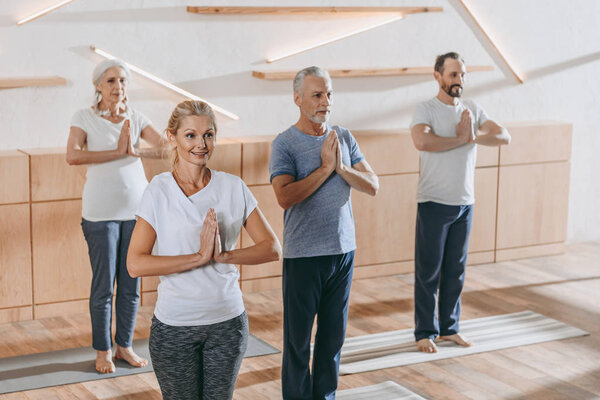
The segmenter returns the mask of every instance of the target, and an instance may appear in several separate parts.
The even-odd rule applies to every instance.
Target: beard
[[[322,115],[315,114],[308,116],[309,120],[313,122],[313,123],[320,124],[326,123],[328,121],[330,113],[326,113],[326,114],[322,116]]]
[[[458,84],[454,84],[447,88],[447,91],[445,88],[444,90],[448,95],[454,98],[460,98],[462,94],[462,90],[463,90],[462,86]],[[454,91],[455,88],[458,88],[458,90]]]

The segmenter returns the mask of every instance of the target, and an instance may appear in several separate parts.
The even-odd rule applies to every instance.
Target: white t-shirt
[[[239,177],[223,172],[211,170],[211,180],[203,189],[188,198],[177,184],[170,171],[155,176],[145,190],[137,214],[153,227],[157,235],[153,255],[165,256],[186,255],[198,252],[200,248],[200,235],[206,214],[213,207],[217,215],[222,247],[228,251],[234,249],[242,226],[257,205],[257,201],[245,184]],[[238,284],[239,272],[235,265],[218,263],[213,260],[207,264],[184,272],[161,276],[154,314],[163,323],[174,326],[195,326],[212,324],[225,321],[240,315],[244,310],[242,295]]]
[[[128,156],[111,161],[95,164],[89,164],[87,168],[86,179],[82,197],[82,218],[91,221],[120,220],[135,220],[135,212],[147,183],[141,159],[137,157]],[[86,132],[87,138],[87,150],[92,151],[116,150],[121,129],[125,120],[119,123],[113,123],[99,116],[90,107],[76,112],[72,118],[71,125],[79,128]],[[149,119],[140,112],[133,110],[129,115],[131,140],[134,146],[138,145],[142,130],[151,123]]]
[[[417,197],[418,203],[430,201],[448,205],[467,205],[475,203],[474,192],[474,175],[477,151],[477,144],[469,143],[450,150],[439,152],[420,151],[421,163]],[[456,126],[460,121],[462,112],[466,109],[470,111],[472,120],[473,132],[477,132],[480,126],[490,119],[482,108],[471,100],[457,100],[455,105],[447,105],[436,97],[418,105],[414,114],[411,128],[418,124],[425,124],[430,126],[435,134],[442,137],[457,137]]]

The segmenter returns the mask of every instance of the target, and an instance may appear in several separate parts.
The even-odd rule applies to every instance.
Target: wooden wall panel
[[[477,145],[477,154],[476,167],[482,167],[499,166],[499,157],[500,147],[496,146],[489,146]]]
[[[29,159],[27,155],[18,151],[0,151],[0,204],[15,203],[29,202]]]
[[[30,155],[31,165],[31,193],[32,201],[45,201],[50,200],[73,199],[81,198],[85,181],[85,174],[86,168],[84,165],[76,166],[71,166],[66,163],[66,152],[64,148],[43,148],[39,149],[27,149],[22,151]]]
[[[495,244],[495,228],[498,174],[498,168],[477,168],[475,172],[475,199],[473,220],[469,246],[469,252],[493,251]]]
[[[30,240],[30,213],[28,204],[14,204],[12,205],[0,205],[0,308],[32,305],[32,277]]]
[[[522,122],[505,124],[504,126],[508,129],[512,137],[510,145],[501,147],[500,154],[500,161],[501,165],[507,165],[529,163],[535,163],[553,161],[568,161],[571,157],[572,129],[572,124],[564,123],[539,121],[526,123]]]
[[[273,190],[270,185],[262,185],[258,186],[251,186],[249,187],[258,202],[258,205],[279,239],[281,244],[283,244],[283,210],[278,204]],[[282,272],[282,261],[276,261],[258,265],[241,265],[241,277],[243,281],[250,279],[254,279],[277,276],[281,276]],[[244,229],[242,229],[241,242],[241,247],[246,247],[253,244],[253,241]]]
[[[404,173],[415,173],[419,171],[419,153],[414,146],[409,131],[405,129],[393,130],[395,131],[377,130],[371,131],[363,130],[353,132],[362,153],[364,154],[367,161],[378,175],[384,175]]]
[[[500,167],[497,233],[497,248],[502,249],[566,241],[570,166],[568,162],[523,165]]]
[[[160,278],[157,276],[152,276],[150,277],[142,277],[141,280],[141,290],[142,292],[151,291],[156,291],[159,283],[160,283]]]
[[[255,185],[270,184],[270,177],[268,167],[270,156],[271,144],[277,135],[266,135],[264,136],[259,136],[243,138],[235,138],[235,140],[242,144],[242,178],[247,185]]]
[[[356,266],[354,269],[353,280],[360,279],[365,279],[380,276],[413,273],[414,271],[414,261],[404,261],[400,262],[362,266]]]
[[[157,291],[152,291],[148,292],[143,292],[141,296],[141,303],[139,303],[143,306],[153,306],[156,304],[157,298]]]
[[[281,289],[282,285],[282,279],[280,276],[278,277],[263,278],[259,279],[245,280],[240,282],[241,289],[243,293],[249,293],[267,290],[276,289]]]
[[[566,249],[566,245],[563,241],[559,243],[545,244],[541,245],[506,249],[497,249],[495,256],[495,261],[498,262],[527,258],[561,254],[565,253]]]
[[[33,306],[25,306],[23,307],[16,307],[12,308],[0,309],[0,324],[13,322],[24,321],[33,319]]]
[[[33,231],[32,235],[33,255],[34,287],[34,298],[35,304],[85,299],[89,296],[91,277],[91,268],[86,244],[81,227],[81,200],[76,200],[43,203],[32,204],[32,223]]]
[[[410,260],[414,258],[414,241],[417,203],[416,197],[418,174],[405,174],[384,176],[379,178],[380,188],[376,197],[372,197],[357,191],[352,191],[352,199],[356,230],[357,249],[355,255],[355,266],[388,263],[399,261]]]
[[[85,313],[89,313],[89,302],[86,298],[85,300],[79,300],[46,304],[36,305],[34,306],[36,319],[49,318],[61,316]]]

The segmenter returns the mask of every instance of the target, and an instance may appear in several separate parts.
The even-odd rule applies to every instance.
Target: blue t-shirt
[[[355,232],[351,203],[350,188],[347,182],[334,171],[318,189],[303,201],[292,206],[284,212],[283,257],[289,258],[309,257],[347,253],[356,249]],[[321,148],[323,142],[333,129],[337,133],[341,146],[344,164],[352,166],[364,159],[356,141],[348,129],[337,126],[327,126],[327,134],[320,136],[313,136],[303,133],[293,126],[278,135],[272,144],[269,168],[271,181],[276,175],[292,175],[297,182],[305,178],[321,166]]]

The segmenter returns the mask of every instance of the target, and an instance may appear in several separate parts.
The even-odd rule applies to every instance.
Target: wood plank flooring
[[[538,258],[469,267],[463,299],[462,320],[526,310],[532,310],[590,332],[590,336],[538,344],[407,366],[340,377],[339,390],[392,380],[429,399],[508,399],[513,400],[600,399],[600,242],[569,245],[566,255]],[[399,275],[360,280],[353,282],[347,337],[393,330],[411,328],[413,324],[413,275]],[[91,331],[88,314],[78,315],[0,325],[0,358],[91,345]],[[120,399],[162,399],[154,374],[148,373],[17,393],[0,395],[0,400],[17,399]],[[279,381],[281,354],[243,360],[234,398],[252,400],[281,398]],[[252,334],[279,348],[282,346],[282,315],[281,294],[279,289],[246,295],[245,300]],[[141,307],[136,327],[136,338],[148,337],[152,307]]]

